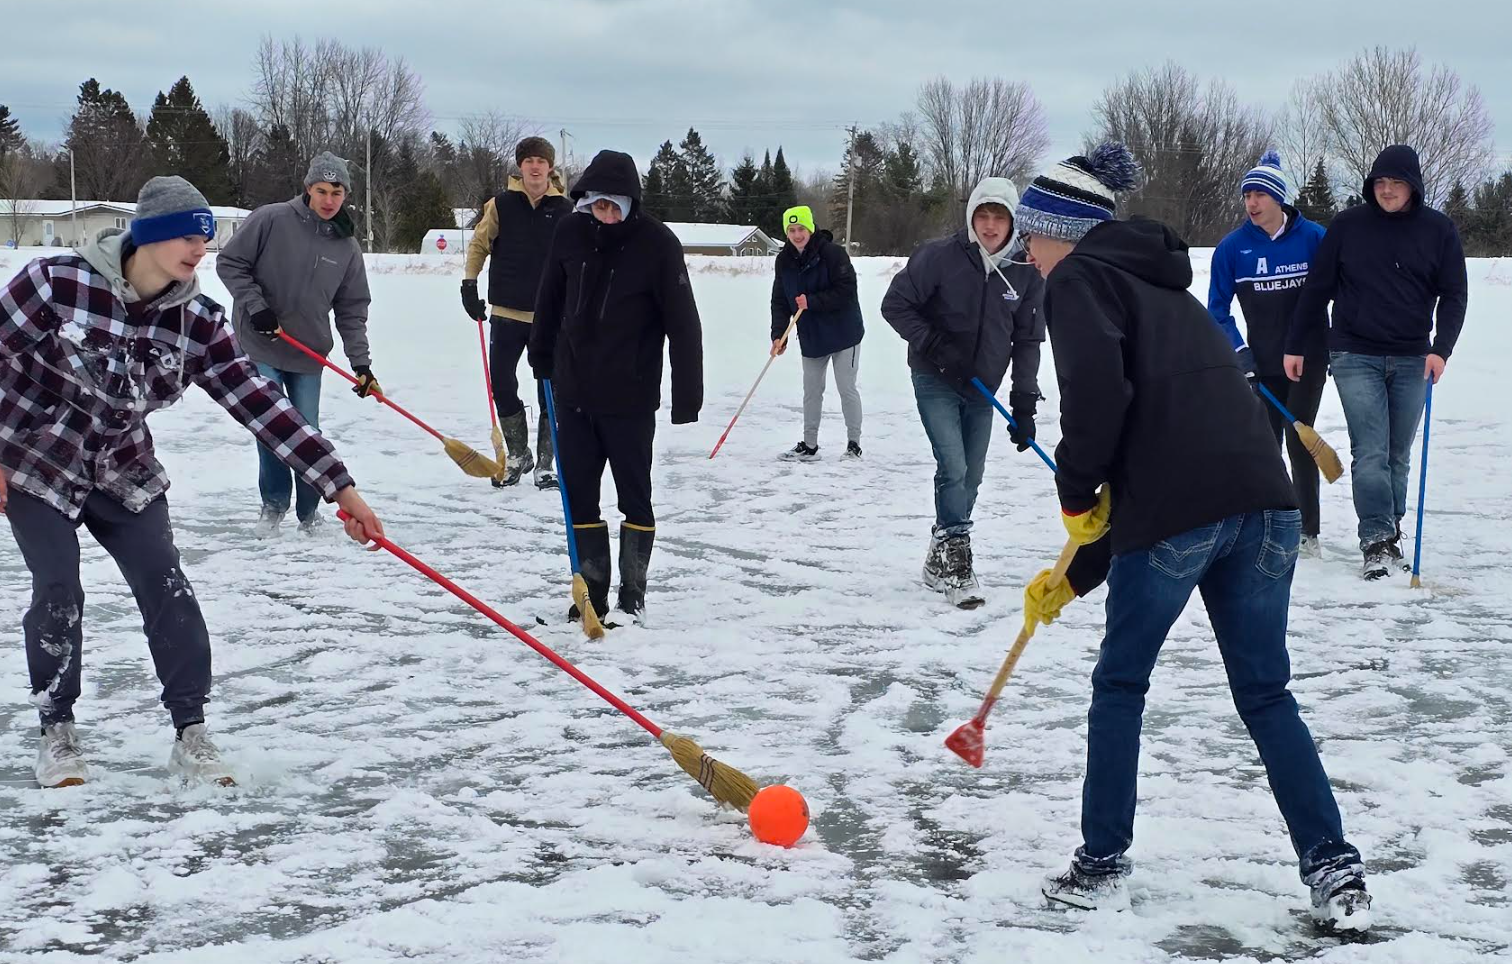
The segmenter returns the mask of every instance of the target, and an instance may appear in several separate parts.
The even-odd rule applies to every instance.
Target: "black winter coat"
[[[612,225],[599,222],[591,213],[574,213],[564,218],[553,239],[538,294],[528,350],[528,360],[536,378],[551,378],[559,403],[597,416],[653,412],[660,407],[664,345],[670,356],[672,372],[672,421],[676,424],[696,421],[703,401],[701,326],[680,242],[667,227],[640,211],[640,180],[632,159],[624,153],[601,151],[571,190],[575,199],[591,191],[631,196],[633,203],[630,218]]]
[[[1031,400],[1040,397],[1037,375],[1045,329],[1040,311],[1045,284],[1032,266],[1002,262],[1002,278],[997,271],[985,272],[980,250],[963,229],[954,235],[928,242],[913,253],[904,269],[894,277],[880,307],[885,320],[908,342],[908,361],[912,370],[939,375],[941,350],[974,360],[974,374],[996,393],[1012,361],[1012,395]]]
[[[1302,354],[1309,338],[1328,328],[1329,350],[1383,356],[1412,356],[1433,353],[1448,359],[1462,328],[1467,307],[1468,285],[1465,259],[1457,230],[1450,218],[1424,204],[1423,184],[1417,156],[1411,148],[1399,145],[1382,150],[1364,184],[1365,203],[1336,214],[1321,242],[1298,302],[1287,341],[1287,354]],[[1412,203],[1407,210],[1391,214],[1381,210],[1374,196],[1374,181],[1382,176],[1403,180],[1412,185]],[[1331,327],[1326,309],[1329,300],[1334,302]],[[1437,308],[1437,335],[1433,330]]]
[[[859,345],[865,332],[858,297],[856,275],[848,254],[843,247],[833,242],[831,232],[822,229],[814,234],[801,253],[788,241],[776,258],[771,303],[771,340],[775,341],[785,332],[797,308],[796,299],[799,294],[806,294],[808,306],[796,325],[803,357],[819,358]]]
[[[1162,223],[1145,219],[1106,222],[1093,228],[1049,275],[1044,302],[1060,393],[1062,439],[1056,451],[1058,490],[1065,510],[1081,513],[1095,505],[1098,485],[1109,483],[1112,491],[1111,553],[1116,554],[1147,548],[1165,538],[1245,512],[1296,507],[1296,497],[1265,414],[1238,365],[1231,345],[1202,304],[1187,291],[1193,277],[1186,244]]]

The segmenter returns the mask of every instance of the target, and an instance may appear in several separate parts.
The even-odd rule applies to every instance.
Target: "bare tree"
[[[915,133],[920,151],[935,185],[948,191],[959,202],[962,212],[969,193],[983,177],[996,175],[1020,181],[1029,176],[1050,142],[1044,112],[1027,84],[996,78],[975,78],[959,88],[942,75],[921,85],[917,97],[918,118]]]
[[[5,212],[10,223],[10,236],[19,245],[24,243],[21,233],[21,219],[31,212],[31,203],[47,185],[52,176],[50,158],[54,152],[52,148],[31,140],[23,140],[18,147],[0,152],[0,201],[5,202]]]
[[[1162,220],[1193,244],[1213,243],[1230,229],[1239,216],[1239,180],[1270,143],[1272,125],[1259,109],[1241,105],[1232,89],[1216,79],[1203,86],[1195,75],[1169,61],[1165,66],[1133,72],[1106,89],[1092,110],[1097,127],[1087,141],[1116,140],[1127,145],[1144,170],[1145,184],[1127,200],[1128,211]]]
[[[1359,190],[1379,150],[1392,144],[1408,144],[1416,149],[1421,159],[1428,204],[1440,205],[1456,182],[1475,183],[1484,172],[1491,157],[1493,125],[1477,86],[1464,84],[1456,71],[1440,64],[1425,69],[1415,47],[1397,51],[1378,46],[1349,60],[1340,69],[1319,79],[1315,86],[1331,151],[1341,168],[1353,178],[1353,190]]]
[[[327,106],[331,71],[327,41],[312,49],[298,36],[287,42],[276,41],[269,35],[264,35],[254,56],[254,76],[250,102],[264,132],[280,127],[288,132],[295,156],[306,160],[329,143],[331,123]],[[295,173],[280,171],[281,176]]]
[[[497,111],[465,117],[461,122],[458,150],[457,182],[453,187],[453,198],[459,207],[481,209],[485,200],[505,188],[514,160],[514,148],[523,137],[538,133],[538,128],[526,124],[520,119]]]
[[[1323,95],[1314,79],[1300,78],[1293,83],[1290,95],[1277,120],[1275,127],[1275,140],[1281,154],[1284,169],[1297,187],[1307,183],[1320,159],[1328,166],[1330,148],[1328,131],[1324,121]]]
[[[249,207],[257,163],[266,139],[255,117],[247,111],[222,104],[214,113],[213,122],[228,147],[228,172],[233,200],[236,206]]]

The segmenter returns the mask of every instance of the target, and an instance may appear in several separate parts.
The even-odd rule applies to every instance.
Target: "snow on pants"
[[[859,345],[828,355],[802,358],[804,423],[803,439],[807,446],[817,447],[827,370],[833,364],[836,385],[840,395],[848,441],[860,442],[862,425],[862,404],[857,384],[859,364]]]
[[[624,415],[591,415],[574,408],[557,405],[559,454],[562,474],[559,483],[566,491],[574,525],[581,527],[602,522],[599,502],[601,481],[606,462],[612,473],[618,495],[618,505],[624,521],[635,527],[646,529],[654,528],[651,473],[653,442],[656,424],[656,412]]]
[[[179,727],[202,721],[211,681],[211,649],[204,620],[174,544],[166,498],[160,496],[137,514],[99,490],[89,494],[77,523],[44,502],[12,488],[5,514],[32,577],[32,601],[22,620],[33,702],[38,706],[43,726],[74,719],[73,706],[80,694],[84,596],[80,576],[80,548],[76,529],[81,522],[115,561],[136,599],[158,678],[163,686],[162,701]]]

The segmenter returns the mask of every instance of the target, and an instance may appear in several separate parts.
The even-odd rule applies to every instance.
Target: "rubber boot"
[[[506,455],[505,474],[502,482],[502,486],[512,486],[518,483],[521,477],[533,467],[534,463],[529,449],[528,430],[525,411],[523,409],[501,421],[501,430],[505,441]]]
[[[607,523],[599,522],[582,526],[574,525],[574,531],[577,544],[580,572],[588,588],[589,600],[601,621],[609,611],[608,597],[611,572],[609,533]],[[581,616],[575,603],[569,611],[569,620],[577,621]]]
[[[654,528],[644,528],[625,524],[620,528],[619,561],[621,579],[617,608],[638,622],[644,612],[649,564],[655,537]]]

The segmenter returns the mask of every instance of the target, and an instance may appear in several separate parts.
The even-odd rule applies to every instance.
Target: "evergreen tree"
[[[705,146],[698,132],[691,127],[680,145],[680,155],[688,186],[687,217],[676,219],[701,223],[717,223],[725,219],[725,205],[722,173],[715,159]]]
[[[144,179],[149,155],[144,134],[123,94],[100,86],[96,79],[91,78],[80,85],[76,110],[68,125],[63,146],[72,151],[79,197],[97,200],[133,201]],[[68,167],[66,160],[58,167],[64,179],[60,186],[66,197],[69,187],[67,180]]]
[[[268,133],[265,144],[255,161],[248,179],[248,201],[252,207],[288,199],[303,192],[302,178],[288,173],[298,168],[300,162],[298,149],[286,125],[276,125]]]
[[[1323,158],[1319,157],[1308,181],[1299,194],[1297,201],[1297,207],[1304,217],[1326,227],[1330,224],[1338,209],[1326,171]]]
[[[1469,193],[1461,181],[1455,181],[1446,199],[1443,212],[1454,224],[1459,233],[1466,252],[1470,251],[1475,231],[1477,227]]]
[[[228,145],[199,101],[188,78],[184,75],[166,93],[158,92],[147,126],[147,138],[151,148],[155,174],[182,176],[196,186],[211,204],[229,204],[232,200]]]
[[[0,158],[13,151],[19,150],[24,141],[19,125],[18,119],[12,116],[8,106],[0,104]]]
[[[774,223],[780,222],[782,211],[797,204],[796,190],[791,172],[785,160],[783,149],[780,144],[773,162],[769,190],[771,196],[771,209]]]
[[[643,185],[642,208],[650,215],[664,221],[678,221],[687,219],[679,216],[683,208],[679,206],[687,201],[688,176],[680,156],[669,140],[663,142],[649,167]],[[681,191],[682,197],[675,196]]]
[[[834,178],[830,204],[830,216],[838,234],[843,234],[849,207],[852,211],[852,230],[858,238],[866,235],[868,243],[874,242],[873,232],[865,230],[863,222],[874,220],[871,216],[877,206],[886,203],[882,185],[887,159],[873,132],[863,131],[858,133],[843,155],[840,171]],[[852,177],[856,180],[853,199],[850,185]],[[841,238],[844,243],[851,243],[855,238]]]
[[[423,171],[409,186],[399,203],[398,227],[394,241],[395,250],[406,252],[418,252],[425,235],[431,228],[457,228],[450,196],[445,184],[433,171]]]
[[[1501,256],[1512,254],[1512,172],[1508,172],[1495,179],[1489,179],[1477,187],[1474,197],[1474,213],[1470,238],[1463,239],[1467,254],[1475,256]]]
[[[734,224],[764,227],[760,220],[762,214],[761,205],[762,200],[757,195],[759,170],[752,155],[748,152],[743,157],[740,165],[731,170],[731,176],[728,207],[729,218]]]
[[[755,225],[769,232],[769,226],[782,231],[781,217],[783,209],[775,204],[773,198],[773,181],[775,174],[770,150],[766,150],[761,166],[753,183],[753,209],[756,215]]]

